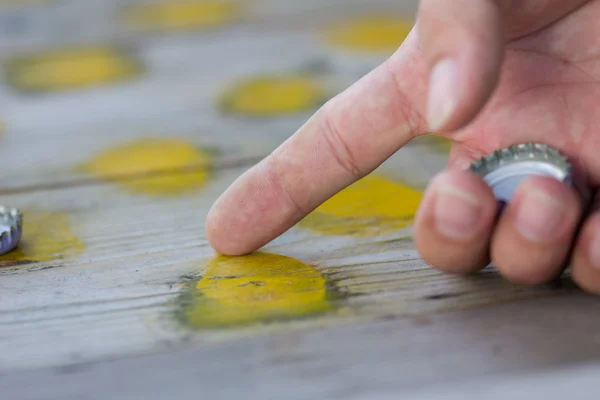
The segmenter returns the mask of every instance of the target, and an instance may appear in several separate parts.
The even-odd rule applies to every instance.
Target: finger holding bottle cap
[[[583,209],[582,197],[576,186],[573,166],[565,155],[546,144],[524,143],[500,149],[477,160],[465,171],[450,170],[443,173],[432,181],[417,216],[415,238],[419,252],[429,264],[445,271],[463,273],[476,271],[492,263],[504,277],[516,283],[539,284],[554,279],[564,268]]]

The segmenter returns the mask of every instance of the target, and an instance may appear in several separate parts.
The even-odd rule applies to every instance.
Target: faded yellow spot
[[[326,41],[333,46],[347,50],[363,52],[388,52],[395,51],[402,43],[408,35],[413,26],[413,21],[408,19],[391,16],[366,16],[346,21],[326,30],[325,35]]]
[[[348,187],[328,200],[301,221],[298,226],[324,234],[333,235],[348,235],[358,237],[376,236],[391,233],[412,224],[423,194],[414,189],[381,176],[369,175]]]
[[[432,136],[434,144],[434,147],[439,149],[443,151],[449,152],[450,151],[452,146],[452,142],[450,139],[433,135],[435,136]]]
[[[23,215],[23,236],[19,245],[15,250],[6,254],[0,256],[0,262],[15,261],[44,261],[77,255],[84,250],[85,246],[74,234],[71,229],[68,215],[61,213],[30,210],[24,210]]]
[[[129,79],[140,74],[142,69],[140,64],[133,58],[112,48],[99,46],[95,47],[76,48],[57,50],[19,57],[8,62],[6,69],[9,83],[21,90],[28,91],[54,91],[76,89],[102,85],[107,83]]]
[[[222,102],[223,109],[229,112],[260,116],[267,116],[299,112],[314,109],[324,102],[326,98],[326,93],[324,89],[309,77],[299,76],[273,76],[271,77],[256,77],[243,81],[224,94]]]
[[[210,327],[234,325],[302,317],[328,311],[333,307],[329,302],[325,279],[316,269],[295,259],[279,255],[266,253],[254,253],[249,255],[237,257],[216,256],[208,265],[203,277],[196,285],[192,295],[187,298],[184,315],[187,322],[194,327]]]
[[[233,21],[238,18],[240,11],[236,2],[230,1],[205,0],[203,1],[169,1],[147,4],[135,4],[125,8],[123,14],[123,18],[126,23],[139,28],[146,29],[171,30],[186,29],[204,29],[217,27]]]
[[[206,183],[209,176],[210,157],[206,152],[183,139],[169,138],[147,138],[134,141],[105,150],[79,167],[78,170],[103,180],[115,180],[121,187],[134,192],[152,195],[160,195],[165,196],[178,195],[199,189]]]
[[[424,146],[431,148],[438,151],[447,152],[451,150],[452,145],[452,141],[447,138],[431,134],[419,136],[411,141],[411,145]]]

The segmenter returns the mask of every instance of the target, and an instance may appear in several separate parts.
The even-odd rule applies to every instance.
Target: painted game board
[[[24,240],[17,250],[0,258],[0,388],[28,398],[105,398],[95,385],[117,378],[125,393],[146,393],[143,398],[160,398],[161,388],[146,374],[176,371],[167,379],[173,395],[193,394],[285,398],[318,398],[319,393],[341,398],[407,393],[418,385],[486,376],[516,368],[534,369],[562,363],[564,359],[582,360],[599,351],[581,346],[560,349],[542,359],[534,355],[563,343],[568,334],[590,322],[572,310],[592,307],[591,300],[575,291],[517,287],[503,281],[491,268],[472,278],[448,276],[422,263],[412,243],[412,221],[427,181],[445,165],[448,143],[432,136],[410,144],[370,175],[329,200],[283,236],[253,255],[234,258],[216,256],[206,241],[203,221],[211,204],[234,179],[291,135],[318,107],[388,57],[400,45],[412,27],[417,1],[219,0],[152,1],[0,0],[0,188],[1,202],[21,208],[25,214]],[[561,309],[572,330],[540,342],[528,323],[545,324],[549,331],[559,322],[544,319],[538,310]],[[20,377],[38,373],[42,386],[26,385]],[[510,339],[520,338],[525,350]],[[92,373],[80,365],[94,365]],[[79,384],[61,384],[71,378]]]

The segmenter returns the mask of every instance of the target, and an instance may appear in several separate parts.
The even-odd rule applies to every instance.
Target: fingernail
[[[450,186],[441,186],[436,189],[435,196],[436,196],[434,212],[436,228],[439,233],[449,238],[458,239],[463,239],[470,238],[476,231],[476,224],[481,214],[482,208],[480,201],[475,195],[458,188]]]
[[[539,242],[547,241],[555,236],[563,218],[565,213],[565,206],[561,199],[554,196],[541,189],[533,187],[528,187],[523,193],[523,197],[517,212],[516,226],[518,231],[526,238],[532,241]]]
[[[458,91],[458,67],[455,61],[451,59],[443,59],[436,64],[432,70],[429,84],[428,107],[428,121],[430,130],[435,132],[443,127],[453,114],[456,106],[456,99]]]
[[[593,268],[600,269],[600,230],[596,230],[589,244],[589,248],[588,249],[589,253],[588,257],[591,264]]]

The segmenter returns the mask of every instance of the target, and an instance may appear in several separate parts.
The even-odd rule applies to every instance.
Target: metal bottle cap
[[[22,234],[22,213],[17,209],[0,205],[0,254],[4,254],[16,248],[20,241]]]
[[[515,190],[523,180],[533,175],[549,176],[572,186],[572,167],[567,158],[556,149],[544,144],[530,143],[525,143],[498,150],[482,158],[471,165],[470,170],[482,177],[487,184],[492,188],[494,194],[498,201],[504,204],[508,203],[512,197]]]

